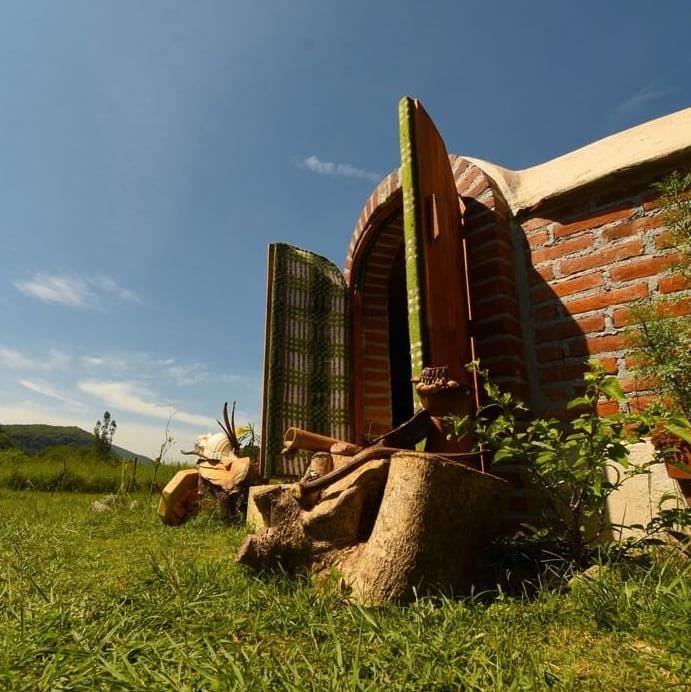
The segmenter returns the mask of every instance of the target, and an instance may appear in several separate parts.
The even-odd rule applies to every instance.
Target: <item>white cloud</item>
[[[16,349],[0,344],[0,379],[3,388],[0,407],[12,413],[10,422],[19,422],[76,425],[90,431],[96,419],[106,407],[117,417],[118,425],[129,419],[129,434],[121,426],[116,443],[149,456],[158,450],[172,401],[176,411],[173,422],[182,449],[190,448],[198,433],[219,430],[213,415],[219,416],[224,396],[248,407],[236,414],[238,424],[259,419],[255,409],[260,383],[255,377],[211,372],[203,362],[180,362],[174,359],[142,352],[77,352],[69,354],[57,349],[41,350]],[[13,390],[15,398],[22,389],[36,394],[33,400],[11,405],[7,398]],[[146,440],[157,440],[156,447],[147,447],[131,433],[140,424]],[[206,405],[188,403],[188,387],[195,389],[195,402],[201,394],[208,400]],[[86,410],[93,412],[93,420],[84,420]],[[17,420],[17,413],[21,413],[24,420]]]
[[[47,397],[56,399],[64,402],[71,403],[71,400],[61,394],[49,383],[43,381],[20,379],[19,383],[25,388],[43,395]]]
[[[245,389],[255,390],[258,391],[261,387],[261,383],[257,378],[244,375],[229,373],[224,373],[221,377],[223,382],[239,386]]]
[[[102,400],[106,404],[114,408],[150,417],[167,420],[172,409],[176,421],[194,426],[199,426],[205,429],[214,429],[217,425],[213,418],[174,409],[171,405],[159,403],[149,400],[155,397],[149,392],[141,390],[133,383],[127,382],[86,380],[78,383],[80,390]]]
[[[98,366],[102,365],[106,362],[104,358],[100,357],[92,356],[84,356],[80,359],[85,365],[90,366]]]
[[[261,384],[256,377],[239,374],[222,373],[216,374],[210,373],[207,365],[201,362],[182,363],[172,358],[155,358],[150,354],[139,352],[110,353],[106,352],[72,356],[57,349],[52,349],[43,355],[28,353],[0,345],[0,364],[15,371],[56,370],[66,370],[71,366],[78,376],[94,379],[105,379],[168,382],[180,386],[196,385],[213,380],[229,383],[245,390],[258,390]]]
[[[35,361],[24,354],[16,350],[3,347],[0,347],[0,363],[11,369],[17,370],[33,368],[35,365]]]
[[[187,365],[176,363],[172,358],[165,361],[158,361],[164,367],[164,371],[177,385],[186,385],[197,384],[204,381],[208,378],[208,371],[205,365],[198,363],[194,363]]]
[[[312,155],[299,161],[299,166],[319,175],[327,175],[349,177],[365,179],[374,182],[378,182],[382,176],[375,172],[353,166],[349,164],[321,161],[316,155]]]
[[[84,367],[92,372],[98,371],[99,377],[107,377],[120,379],[132,376],[138,380],[147,379],[158,381],[164,380],[182,386],[199,384],[210,379],[210,374],[206,365],[200,362],[186,363],[181,363],[172,358],[159,359],[145,353],[100,353],[81,357],[80,361]]]
[[[0,346],[0,364],[1,364],[13,370],[58,370],[66,367],[71,363],[72,357],[57,349],[51,349],[46,357],[42,358],[36,358],[16,350]]]
[[[640,89],[631,96],[616,106],[615,111],[618,116],[624,116],[631,115],[637,111],[640,107],[647,103],[661,99],[679,91],[678,87],[657,88],[652,86],[648,86]]]
[[[102,309],[103,299],[109,297],[125,302],[140,302],[138,296],[131,290],[121,287],[111,277],[100,275],[85,279],[79,276],[55,275],[38,273],[28,280],[14,282],[14,286],[21,292],[30,297],[35,298],[43,302],[78,308]]]
[[[36,274],[31,280],[14,282],[15,287],[26,295],[36,298],[44,302],[57,303],[76,307],[88,305],[93,301],[93,295],[89,290],[85,282],[79,278],[63,276],[53,276],[41,274]]]
[[[100,275],[91,280],[92,285],[106,293],[114,296],[125,302],[134,302],[139,303],[141,302],[137,294],[131,290],[119,286],[112,278],[105,275]]]

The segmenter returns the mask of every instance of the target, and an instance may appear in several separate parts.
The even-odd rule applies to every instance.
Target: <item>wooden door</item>
[[[265,476],[302,475],[311,454],[305,453],[292,459],[288,467],[283,469],[280,455],[285,429],[294,426],[341,439],[350,439],[350,351],[349,299],[345,281],[338,267],[319,255],[278,242],[269,246],[267,301],[264,361],[264,384],[262,408],[262,439],[261,470]]]
[[[419,375],[422,367],[448,365],[450,378],[467,384],[470,379],[464,367],[472,358],[469,328],[467,288],[460,202],[445,145],[433,122],[418,100],[403,98],[399,105],[399,115],[407,285],[412,368],[413,376]]]

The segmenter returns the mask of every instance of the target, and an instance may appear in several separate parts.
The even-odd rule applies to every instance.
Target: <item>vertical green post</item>
[[[425,327],[423,273],[423,244],[421,222],[421,201],[419,197],[417,163],[415,153],[415,103],[413,99],[404,96],[399,103],[399,123],[403,204],[406,278],[408,309],[408,322],[410,345],[411,371],[414,378],[419,376],[427,358],[427,348],[425,340]],[[415,390],[413,396],[416,409],[421,408]]]

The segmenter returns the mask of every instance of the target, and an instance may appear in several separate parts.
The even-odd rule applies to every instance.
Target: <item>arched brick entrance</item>
[[[405,399],[402,381],[410,376],[403,363],[410,360],[408,351],[403,359],[400,352],[410,348],[406,335],[398,322],[405,317],[405,292],[400,290],[400,282],[405,280],[402,263],[403,239],[402,197],[398,171],[393,171],[378,184],[363,207],[349,245],[344,272],[352,300],[353,425],[356,438],[372,436],[400,422],[413,405]],[[511,215],[505,200],[492,181],[476,164],[463,157],[449,155],[458,192],[464,206],[464,232],[468,240],[472,327],[476,355],[502,384],[527,397],[527,380],[511,232]],[[449,290],[461,290],[450,285]]]

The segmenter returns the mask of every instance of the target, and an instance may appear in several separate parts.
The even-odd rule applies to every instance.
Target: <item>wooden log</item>
[[[157,512],[161,520],[165,524],[173,526],[181,523],[198,512],[198,485],[199,473],[197,469],[187,469],[178,472],[162,490]]]
[[[391,457],[388,479],[377,517],[368,541],[347,555],[339,566],[345,582],[351,586],[354,598],[364,604],[411,601],[416,595],[438,591],[456,593],[468,588],[475,574],[478,548],[498,530],[500,520],[508,503],[508,484],[500,479],[435,455],[415,452],[399,452]]]
[[[402,449],[413,449],[417,443],[424,439],[428,434],[431,428],[430,414],[423,409],[419,411],[412,417],[394,429],[390,430],[376,438],[371,442],[371,446],[394,447]]]
[[[321,451],[328,452],[333,445],[338,444],[344,444],[344,441],[315,433],[298,428],[292,427],[287,429],[284,438],[284,446],[283,453],[300,450],[317,451]]]

